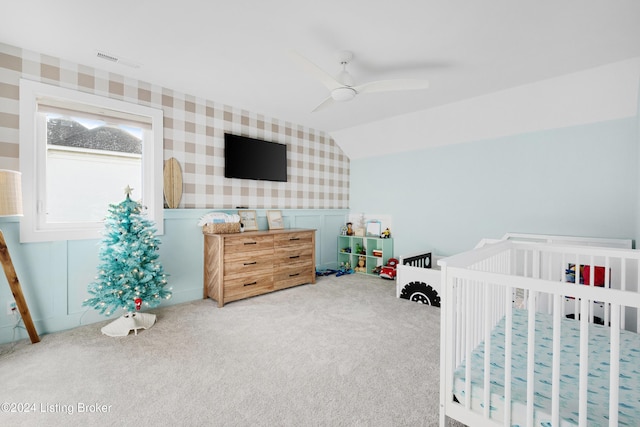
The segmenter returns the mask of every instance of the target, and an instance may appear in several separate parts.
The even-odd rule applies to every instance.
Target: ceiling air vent
[[[95,51],[98,58],[130,67],[135,68],[139,68],[141,65],[132,61],[121,58],[112,54],[107,53],[103,51]]]
[[[98,57],[112,62],[116,62],[116,64],[119,60],[118,58],[112,55],[110,55],[106,53],[98,51],[97,54]]]

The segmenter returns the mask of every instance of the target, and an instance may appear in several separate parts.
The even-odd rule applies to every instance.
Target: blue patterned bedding
[[[591,323],[589,333],[589,357],[588,418],[590,426],[608,425],[609,399],[609,328]],[[620,343],[620,361],[619,426],[640,426],[640,334],[621,330]],[[562,319],[560,399],[561,426],[578,426],[579,340],[579,322],[571,319]],[[535,426],[551,427],[552,333],[552,315],[536,313],[535,392]],[[512,402],[512,426],[526,425],[527,315],[527,310],[514,309],[513,319]],[[505,322],[503,318],[493,331],[491,338],[491,417],[502,422],[504,407],[504,342]],[[471,358],[472,377],[472,409],[481,411],[484,406],[483,388],[484,342],[473,351]],[[454,372],[454,393],[460,402],[464,402],[465,363]]]

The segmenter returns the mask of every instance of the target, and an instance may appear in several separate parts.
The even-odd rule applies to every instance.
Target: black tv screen
[[[274,181],[287,182],[287,150],[285,144],[280,144],[242,136],[225,133],[225,177],[230,178],[237,178]]]

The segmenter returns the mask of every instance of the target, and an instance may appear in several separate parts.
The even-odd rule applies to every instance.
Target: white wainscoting
[[[101,240],[84,240],[32,243],[20,243],[18,218],[0,218],[0,227],[3,232],[37,330],[39,334],[51,333],[107,319],[91,308],[83,307],[82,302],[88,297],[87,286],[95,277]],[[203,235],[196,222],[212,209],[164,209],[164,235],[161,236],[160,258],[173,293],[171,300],[164,301],[162,305],[172,305],[202,298],[203,276]],[[349,213],[348,209],[282,209],[285,228],[316,228],[316,267],[320,269],[337,267],[336,238]],[[28,339],[27,332],[20,328],[14,329],[16,318],[5,314],[7,302],[14,300],[4,275],[0,275],[0,344],[19,339]],[[257,210],[259,229],[267,229],[266,209]]]

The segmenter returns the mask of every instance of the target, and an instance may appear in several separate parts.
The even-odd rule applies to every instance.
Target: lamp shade
[[[17,171],[0,169],[0,216],[23,216],[21,183],[21,173]]]

